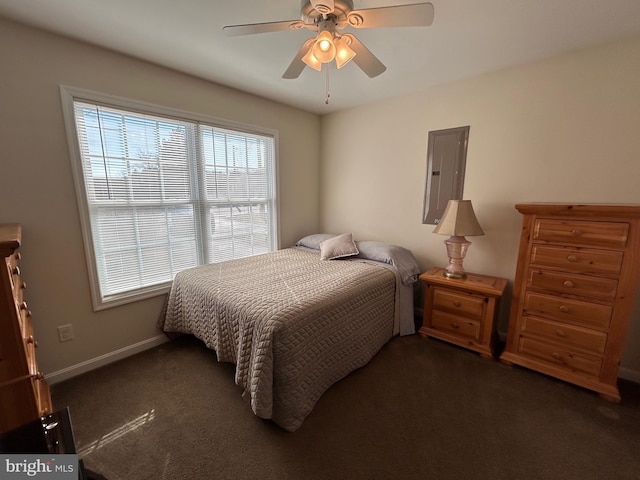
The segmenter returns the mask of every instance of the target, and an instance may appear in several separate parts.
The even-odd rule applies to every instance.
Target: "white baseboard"
[[[623,379],[631,381],[636,383],[640,383],[640,371],[638,371],[630,369],[624,367],[620,367],[619,370],[619,377]]]
[[[170,340],[164,335],[160,335],[114,351],[63,369],[46,375],[46,380],[52,385],[106,365],[160,345]]]

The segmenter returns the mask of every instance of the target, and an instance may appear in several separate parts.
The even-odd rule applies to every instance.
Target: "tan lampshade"
[[[440,221],[432,233],[454,236],[480,236],[485,234],[476,217],[470,200],[450,200]]]

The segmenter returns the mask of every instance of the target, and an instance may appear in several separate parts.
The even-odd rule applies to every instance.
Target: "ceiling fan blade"
[[[335,5],[334,0],[310,0],[311,4],[315,10],[324,15],[334,12]]]
[[[294,79],[298,78],[301,73],[304,69],[306,65],[302,60],[305,55],[312,46],[315,40],[316,39],[312,38],[306,41],[302,46],[283,75],[283,79]]]
[[[350,42],[350,47],[356,54],[352,61],[359,67],[371,78],[373,78],[381,74],[386,70],[386,66],[379,61],[356,37],[350,34],[344,34],[343,37],[347,37]]]
[[[355,28],[401,27],[412,26],[428,26],[433,23],[434,15],[434,6],[430,3],[420,3],[408,5],[384,7],[351,11],[348,15],[348,24]]]
[[[236,36],[283,31],[290,30],[296,30],[307,26],[305,23],[299,20],[288,20],[290,21],[285,21],[261,23],[227,26],[223,27],[223,33],[227,36]]]

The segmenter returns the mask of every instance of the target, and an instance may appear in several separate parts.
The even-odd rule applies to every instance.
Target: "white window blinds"
[[[89,101],[73,99],[73,112],[80,168],[76,168],[76,184],[81,186],[82,208],[85,212],[85,240],[89,240],[94,281],[94,307],[98,309],[164,291],[177,272],[190,267],[273,251],[276,243],[274,136],[233,130],[205,122],[122,109]]]

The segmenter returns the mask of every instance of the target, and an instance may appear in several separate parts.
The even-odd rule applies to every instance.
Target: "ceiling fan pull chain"
[[[330,90],[329,75],[330,65],[326,63],[326,91],[325,104],[329,105]]]

